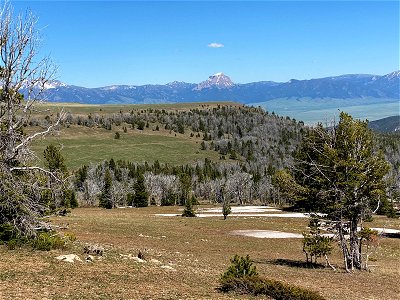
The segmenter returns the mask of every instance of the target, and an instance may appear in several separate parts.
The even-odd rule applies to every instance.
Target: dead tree
[[[51,176],[55,180],[59,180],[53,173],[32,163],[34,156],[28,147],[32,141],[49,133],[58,126],[63,116],[63,112],[59,113],[57,118],[46,128],[31,134],[25,134],[23,128],[28,122],[36,103],[41,102],[46,85],[53,77],[56,69],[49,58],[40,59],[38,55],[39,37],[36,28],[37,19],[30,13],[23,15],[14,15],[11,5],[7,1],[0,9],[0,213],[0,224],[11,224],[18,234],[29,235],[34,235],[38,217],[47,209],[41,201],[41,194],[42,182]]]

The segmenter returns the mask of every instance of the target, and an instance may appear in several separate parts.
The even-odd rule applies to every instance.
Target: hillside
[[[396,115],[398,116],[393,116],[373,121],[370,122],[369,125],[370,128],[376,131],[383,132],[400,132],[400,115]]]
[[[215,104],[211,103],[190,103],[186,104],[162,105],[142,105],[106,106],[71,104],[64,107],[67,115],[59,135],[48,137],[34,145],[35,151],[42,151],[48,143],[62,144],[69,166],[75,168],[79,166],[112,158],[127,160],[140,163],[145,161],[152,162],[156,160],[165,163],[176,164],[193,163],[200,159],[223,160],[231,158],[242,160],[250,171],[261,167],[260,172],[264,172],[267,167],[280,168],[290,164],[292,153],[301,136],[302,124],[261,110],[232,103]],[[48,104],[42,106],[30,122],[30,126],[45,126],[61,109],[55,105]],[[115,139],[116,131],[120,134],[120,139]]]

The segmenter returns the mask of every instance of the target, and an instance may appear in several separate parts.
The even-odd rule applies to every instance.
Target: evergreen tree
[[[180,173],[179,176],[180,183],[181,189],[181,205],[186,204],[189,199],[189,195],[191,191],[192,184],[191,177],[189,174],[185,173]]]
[[[194,211],[192,203],[192,199],[187,199],[186,201],[185,208],[182,214],[182,217],[196,217],[196,215]]]
[[[112,187],[112,179],[110,171],[107,169],[105,173],[103,188],[100,197],[99,206],[104,208],[109,209],[113,208],[111,189]]]
[[[309,209],[319,212],[327,213],[329,217],[336,225],[344,258],[346,270],[361,269],[362,265],[362,259],[360,243],[360,239],[357,234],[357,226],[371,214],[371,203],[376,197],[385,197],[385,185],[383,178],[388,171],[389,167],[381,152],[374,151],[373,137],[367,122],[355,120],[349,115],[341,112],[339,124],[330,129],[326,129],[319,126],[312,131],[304,140],[303,144],[297,156],[300,162],[297,167],[296,179],[306,190],[307,205]],[[347,227],[350,235],[349,241],[345,237]]]
[[[65,163],[64,158],[61,153],[60,148],[52,144],[48,145],[44,151],[45,165],[50,172],[57,172],[66,173],[67,169]]]
[[[231,207],[228,199],[226,199],[225,194],[225,187],[223,186],[221,186],[218,197],[220,198],[219,200],[221,201],[223,206],[222,207],[222,211],[224,218],[224,220],[226,220],[228,215],[231,213]]]
[[[41,194],[42,198],[42,203],[52,210],[58,209],[60,207],[69,207],[70,203],[69,199],[66,199],[68,193],[63,184],[63,179],[68,174],[66,166],[64,162],[64,158],[61,153],[60,148],[52,144],[47,146],[43,153],[45,160],[45,165],[49,172],[55,175],[48,178],[47,187],[47,192],[43,191]]]
[[[135,193],[133,199],[133,205],[136,207],[147,207],[148,205],[148,194],[146,191],[144,183],[144,177],[142,173],[138,173],[137,181],[134,186]]]

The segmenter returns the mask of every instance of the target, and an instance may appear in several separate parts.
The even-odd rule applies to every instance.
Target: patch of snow
[[[229,217],[268,217],[289,218],[308,218],[309,216],[308,214],[298,213],[281,213],[283,214],[275,213],[270,214],[266,213],[242,213],[236,214],[234,213],[229,215]],[[220,217],[223,215],[221,214],[215,214],[199,213],[201,214],[196,213],[196,216],[204,218],[205,217]],[[168,214],[154,214],[157,216],[172,217],[181,216],[180,214],[176,214],[170,213]]]
[[[221,76],[224,74],[221,72],[217,72],[219,73],[214,73],[216,74],[212,75],[213,77],[216,76],[214,77]]]
[[[235,230],[237,231],[232,231],[231,234],[236,235],[240,235],[258,238],[279,238],[277,239],[286,238],[303,238],[303,235],[301,234],[292,233],[276,231],[268,230]]]
[[[400,230],[387,228],[370,228],[371,230],[375,230],[379,233],[398,234],[400,233]],[[361,230],[360,226],[359,228],[358,226],[357,230]]]
[[[270,214],[268,213],[233,213],[229,214],[229,217],[268,217],[289,218],[306,218],[310,217],[306,214],[298,213],[281,213],[283,214],[275,213]],[[214,214],[196,214],[197,217],[219,217],[223,214],[220,215]]]
[[[44,89],[54,89],[59,87],[63,87],[67,86],[66,84],[56,80],[52,81],[50,81],[45,83],[44,85]]]
[[[277,212],[282,210],[267,206],[241,206],[239,207],[231,207],[232,214],[233,213],[254,213],[273,212]],[[219,207],[215,208],[205,208],[198,211],[204,212],[211,213],[222,213],[222,207]]]

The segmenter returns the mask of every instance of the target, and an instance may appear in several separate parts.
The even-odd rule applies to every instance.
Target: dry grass
[[[304,259],[301,249],[301,239],[258,239],[249,237],[229,235],[229,231],[244,229],[278,230],[296,233],[300,233],[306,229],[307,219],[250,218],[236,218],[230,217],[225,221],[221,218],[202,218],[156,217],[155,213],[177,213],[179,208],[175,207],[151,207],[140,209],[126,209],[104,210],[96,208],[83,208],[74,210],[70,216],[54,218],[52,222],[59,225],[69,225],[66,231],[75,233],[80,242],[65,251],[35,252],[25,249],[9,251],[4,247],[0,247],[0,299],[256,299],[243,296],[221,294],[216,290],[219,276],[228,266],[230,257],[235,254],[244,255],[248,254],[254,260],[261,275],[312,289],[319,292],[328,299],[399,299],[399,280],[400,239],[382,239],[374,257],[374,267],[372,272],[357,272],[348,275],[341,269],[335,272],[324,268],[309,269],[296,266]],[[84,257],[82,249],[85,243],[98,243],[104,245],[106,250],[103,260],[97,260],[93,263],[80,263],[70,264],[53,259],[61,253],[74,253]],[[162,268],[155,263],[139,264],[131,260],[121,258],[120,254],[135,254],[144,249],[148,260],[152,258],[159,260],[162,264],[173,267],[175,271]],[[379,217],[369,226],[377,227],[385,223],[386,219]],[[340,256],[337,250],[332,257],[333,264],[341,265]],[[399,226],[400,220],[390,220],[391,226]]]

